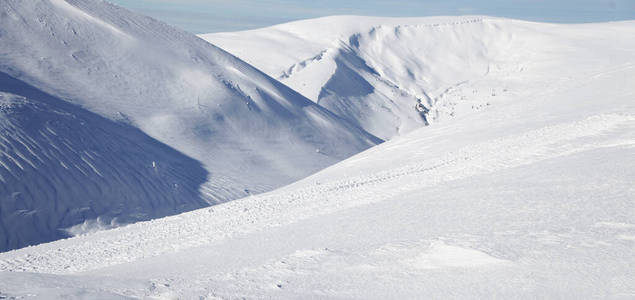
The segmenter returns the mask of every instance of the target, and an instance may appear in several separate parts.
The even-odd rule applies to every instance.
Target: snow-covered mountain
[[[0,249],[18,247],[58,237],[62,226],[76,225],[84,217],[129,214],[119,219],[144,219],[210,203],[215,203],[273,189],[296,180],[382,141],[321,107],[239,59],[193,35],[100,0],[44,0],[30,1],[9,0],[0,2],[0,89],[9,109],[3,115],[4,137],[28,142],[5,141],[6,152],[0,158],[4,174],[11,174],[16,180],[2,182],[0,198],[3,204]],[[62,163],[53,158],[30,164],[34,158],[53,151],[70,160]],[[18,238],[14,226],[29,223],[33,233]],[[110,182],[128,181],[120,192],[110,193]],[[46,124],[51,122],[65,128],[51,133]],[[167,173],[166,177],[155,179],[153,170]],[[11,89],[14,81],[24,86],[27,90]],[[120,207],[109,213],[123,201],[135,209]],[[203,170],[186,156],[196,160],[204,166]],[[174,196],[181,189],[188,189],[182,196]],[[32,91],[40,96],[22,95]],[[49,142],[52,134],[58,141]],[[157,204],[170,203],[169,208]],[[29,231],[24,226],[19,232]]]
[[[473,94],[474,101],[493,101],[480,110],[404,134],[281,189],[174,216],[0,254],[0,288],[0,295],[7,297],[38,296],[52,298],[87,297],[128,298],[260,299],[335,298],[375,299],[398,298],[582,298],[629,299],[635,295],[634,247],[635,231],[635,45],[635,22],[574,25],[553,25],[501,20],[495,22],[502,32],[524,27],[515,39],[524,42],[528,50],[515,58],[521,69],[506,76],[491,76],[459,86],[445,97]],[[422,18],[417,22],[426,23],[434,19]],[[464,26],[460,17],[454,26]]]
[[[482,109],[492,104],[526,95],[526,85],[549,87],[576,76],[577,70],[562,66],[589,64],[589,69],[603,67],[604,61],[595,59],[596,53],[587,46],[598,46],[599,41],[579,33],[585,30],[585,25],[571,27],[479,16],[415,18],[391,18],[348,16],[336,16],[293,22],[250,31],[206,34],[201,37],[234,54],[278,79],[310,99],[383,139],[389,139],[430,123],[451,119]],[[419,101],[426,107],[421,114],[414,108]]]

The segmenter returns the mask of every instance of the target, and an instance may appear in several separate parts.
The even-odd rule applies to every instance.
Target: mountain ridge
[[[214,204],[273,189],[303,177],[382,141],[312,102],[291,89],[225,51],[193,35],[148,17],[141,16],[104,1],[96,0],[46,0],[28,1],[8,0],[0,3],[0,72],[46,94],[117,123],[124,123],[132,130],[139,130],[155,140],[176,150],[177,156],[183,154],[200,162],[206,171],[206,180],[202,183],[196,178],[198,203]],[[153,168],[161,168],[170,162],[144,157],[145,165],[135,165],[143,169],[151,160]],[[162,196],[137,190],[135,199],[145,199],[149,202]],[[5,184],[4,201],[8,201],[15,187]],[[49,192],[61,197],[64,187],[49,186]],[[162,208],[149,205],[148,217]],[[105,150],[125,154],[127,150],[114,147]],[[0,81],[0,92],[9,88],[9,82]],[[93,193],[94,200],[105,199],[103,194]],[[73,194],[78,204],[82,202],[81,196]],[[119,127],[106,125],[104,131]],[[107,211],[100,215],[108,222]],[[3,156],[2,160],[10,160],[9,156]],[[47,175],[41,172],[39,179]]]

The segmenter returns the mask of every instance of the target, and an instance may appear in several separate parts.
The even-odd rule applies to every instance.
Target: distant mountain
[[[200,36],[245,60],[298,91],[315,102],[383,139],[389,139],[425,125],[476,110],[491,101],[491,94],[502,95],[504,87],[495,87],[485,95],[472,94],[458,98],[452,93],[459,87],[475,84],[499,75],[512,76],[522,71],[517,58],[528,52],[526,47],[534,48],[542,46],[539,41],[549,39],[544,31],[535,31],[535,27],[546,28],[550,25],[479,16],[412,18],[394,18],[351,16],[334,16],[293,22],[250,31],[206,34]],[[420,109],[415,109],[420,102]]]
[[[29,1],[9,0],[0,2],[0,90],[8,108],[3,117],[5,146],[17,150],[0,156],[1,167],[16,180],[1,182],[2,217],[26,220],[35,212],[44,214],[42,205],[56,207],[46,213],[46,226],[34,225],[22,228],[21,233],[45,227],[47,232],[23,235],[16,241],[9,229],[0,237],[0,250],[22,246],[59,237],[58,226],[70,226],[98,216],[117,216],[121,219],[145,219],[224,201],[271,189],[292,182],[382,141],[337,116],[230,54],[190,34],[100,0],[45,0]],[[31,151],[8,140],[14,133],[17,140],[31,140],[36,146],[33,155],[55,151],[60,153],[28,166],[29,157],[15,158]],[[48,121],[69,129],[48,131]],[[86,211],[66,218],[64,209]],[[91,186],[81,193],[68,185]],[[126,181],[117,193],[108,192],[118,187],[117,181]],[[166,175],[158,180],[152,171]],[[172,195],[181,189],[186,189],[183,195]],[[11,228],[8,219],[3,219],[6,228]],[[13,166],[21,164],[19,174]],[[74,157],[65,162],[59,157]],[[115,209],[122,201],[128,204]],[[57,139],[46,143],[53,135]],[[136,206],[129,211],[126,205]],[[14,89],[16,84],[25,88]]]

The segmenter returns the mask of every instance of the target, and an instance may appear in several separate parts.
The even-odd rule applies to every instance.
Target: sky
[[[563,23],[579,23],[621,20],[635,20],[635,0],[420,0],[107,0],[145,15],[148,15],[196,34],[202,33],[245,30],[264,27],[296,20],[332,15],[354,15],[406,17],[444,15],[467,15],[471,14],[497,16],[535,21]]]

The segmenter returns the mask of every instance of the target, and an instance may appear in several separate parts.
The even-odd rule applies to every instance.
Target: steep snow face
[[[194,36],[149,18],[137,15],[109,3],[96,0],[44,0],[24,2],[11,0],[0,3],[0,36],[2,43],[0,55],[0,70],[46,92],[113,120],[129,123],[156,139],[204,163],[211,174],[206,188],[218,201],[245,195],[244,189],[253,192],[264,191],[299,178],[380,142],[377,138],[344,121],[273,79],[224,51]]]
[[[0,1],[0,71],[3,75],[0,90],[25,97],[24,103],[4,114],[5,138],[14,133],[16,141],[5,141],[7,149],[18,149],[20,141],[33,140],[34,153],[60,151],[60,157],[75,157],[73,161],[58,162],[53,158],[28,166],[14,155],[30,155],[26,149],[14,150],[0,159],[0,170],[13,177],[2,182],[3,203],[10,207],[2,210],[3,217],[31,215],[36,232],[14,231],[10,219],[3,219],[5,231],[0,248],[17,247],[62,236],[59,226],[77,225],[83,219],[101,217],[106,223],[126,210],[127,217],[117,218],[122,222],[161,216],[268,190],[293,181],[378,143],[379,139],[340,118],[228,53],[190,34],[99,0],[49,0],[27,1]],[[12,81],[56,99],[55,104],[45,103],[10,87]],[[59,124],[76,130],[47,131],[45,124],[60,118]],[[197,163],[187,161],[178,151],[201,162],[206,171],[201,171]],[[76,105],[60,107],[60,100]],[[165,144],[175,149],[169,156]],[[124,184],[119,191],[112,192],[119,183]],[[89,116],[91,111],[106,119]],[[45,210],[50,218],[40,219]],[[59,114],[47,110],[64,112]]]
[[[136,128],[104,118],[42,92],[5,74],[0,72],[0,128],[1,132],[0,187],[0,250],[13,249],[127,223],[175,214],[209,205],[199,193],[199,188],[207,179],[207,172],[200,163],[151,138]]]
[[[200,35],[205,39],[237,55],[330,110],[384,139],[389,139],[430,123],[452,119],[525,94],[527,87],[549,87],[582,75],[571,71],[570,65],[587,64],[590,70],[600,70],[608,65],[595,57],[596,53],[590,50],[605,42],[595,31],[585,32],[589,25],[565,25],[543,24],[479,16],[416,18],[390,18],[339,16],[300,21],[251,31]],[[608,50],[620,56],[630,50],[620,46]],[[415,106],[420,101],[423,105],[422,113],[415,110]]]

